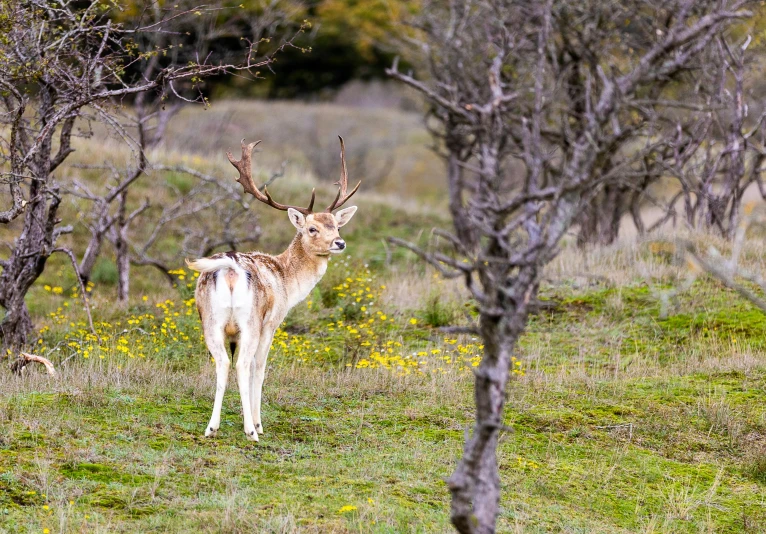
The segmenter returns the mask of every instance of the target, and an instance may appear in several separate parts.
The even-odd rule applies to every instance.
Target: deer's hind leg
[[[255,427],[252,411],[251,395],[254,394],[251,387],[253,372],[253,364],[258,347],[260,335],[259,329],[246,327],[241,329],[236,366],[237,376],[242,405],[244,424],[244,430],[247,438],[254,441],[258,441],[258,434]]]
[[[216,371],[216,388],[214,404],[212,415],[205,432],[205,436],[212,436],[216,433],[220,426],[222,404],[227,385],[229,372],[231,363],[225,345],[225,341],[224,332],[222,327],[216,328],[212,327],[206,329],[203,325],[205,342],[215,361]]]
[[[263,434],[263,428],[261,416],[261,409],[262,391],[268,354],[277,326],[267,323],[263,325],[259,343],[253,363],[253,372],[251,378],[251,403],[253,420],[256,430],[259,434]]]

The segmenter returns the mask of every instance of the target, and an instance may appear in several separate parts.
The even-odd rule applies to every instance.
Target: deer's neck
[[[318,256],[307,252],[303,247],[300,234],[297,234],[289,246],[278,258],[284,267],[286,290],[289,309],[304,300],[326,272],[329,256]]]

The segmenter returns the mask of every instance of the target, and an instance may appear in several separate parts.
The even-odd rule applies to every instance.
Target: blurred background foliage
[[[247,97],[328,99],[336,89],[353,80],[371,81],[385,78],[385,68],[390,66],[395,55],[390,44],[408,29],[401,20],[417,11],[418,0],[257,0],[253,1],[223,0],[214,9],[200,11],[198,17],[185,28],[186,35],[180,34],[172,38],[178,42],[190,50],[206,49],[214,53],[228,53],[245,47],[244,37],[260,33],[253,30],[265,12],[280,14],[277,24],[287,27],[308,22],[311,27],[289,47],[280,53],[272,72],[259,72],[264,79],[259,84],[245,78],[215,78],[206,81],[207,93],[214,97]],[[146,20],[150,4],[142,0],[130,0],[121,4],[123,8],[115,11],[115,22],[137,25]],[[265,38],[259,46],[259,53],[270,54],[281,43]],[[218,29],[211,38],[209,30],[213,27]],[[277,33],[272,26],[267,33]],[[209,41],[200,46],[201,38]],[[160,10],[166,2],[159,2]]]
[[[404,30],[401,24],[402,15],[416,10],[417,0],[322,0],[306,2],[306,16],[316,29],[304,39],[311,48],[311,53],[307,54],[298,49],[290,49],[279,57],[276,69],[279,75],[268,77],[268,97],[289,98],[304,96],[320,96],[329,90],[336,89],[353,80],[372,80],[385,78],[385,68],[390,66],[395,54],[387,44]]]
[[[405,22],[419,11],[420,0],[256,0],[252,1],[222,0],[215,9],[201,13],[196,24],[188,27],[186,36],[179,37],[191,49],[200,50],[199,41],[211,27],[220,28],[208,47],[213,51],[226,52],[244,48],[243,36],[254,33],[253,28],[265,12],[280,14],[278,24],[297,27],[306,21],[310,28],[295,40],[294,45],[280,52],[271,72],[258,72],[264,78],[256,83],[249,79],[235,77],[210,79],[205,82],[208,95],[215,97],[327,100],[333,99],[341,88],[351,82],[373,82],[387,79],[385,70],[404,49],[400,46],[402,38],[416,31]],[[754,16],[732,29],[732,37],[752,35],[751,47],[762,54],[766,41],[766,8],[762,2],[753,9]],[[144,0],[126,0],[115,13],[116,22],[136,24],[144,18],[149,4]],[[266,54],[273,52],[280,43],[265,39],[258,50]],[[402,70],[414,68],[411,58],[402,57]],[[627,38],[632,33],[629,20],[623,29]],[[405,100],[404,108],[412,103]],[[268,33],[275,33],[273,26]]]

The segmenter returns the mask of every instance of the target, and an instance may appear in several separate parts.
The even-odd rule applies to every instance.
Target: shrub
[[[433,292],[428,298],[425,303],[425,307],[422,311],[422,318],[425,324],[436,328],[448,325],[453,323],[455,318],[455,309],[447,303],[443,303],[441,294],[437,292]]]
[[[93,269],[91,280],[95,283],[103,284],[113,286],[118,282],[118,272],[115,262],[105,258],[100,258]]]

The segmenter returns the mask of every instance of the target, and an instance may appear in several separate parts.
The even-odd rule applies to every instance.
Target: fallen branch
[[[12,364],[11,368],[14,373],[18,375],[21,375],[25,367],[32,362],[36,362],[44,365],[49,375],[53,377],[57,376],[53,363],[45,357],[28,353],[22,352],[17,360]]]

